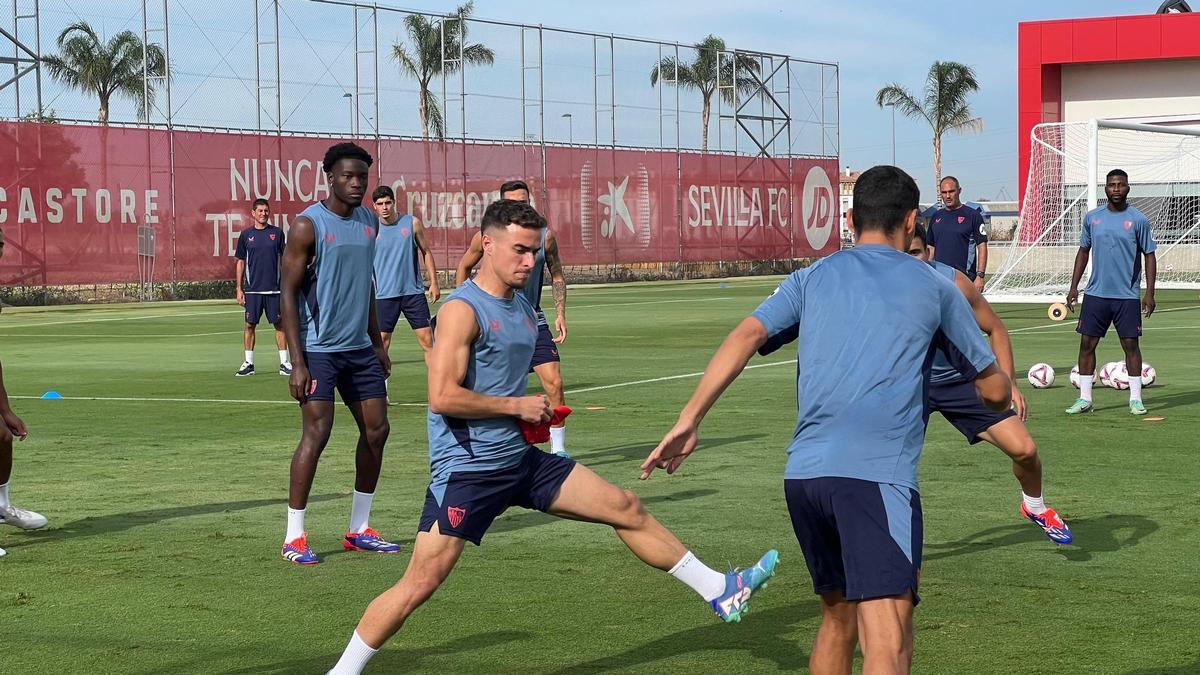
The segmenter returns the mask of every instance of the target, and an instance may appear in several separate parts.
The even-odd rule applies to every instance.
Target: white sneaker
[[[27,530],[39,529],[47,525],[48,519],[44,516],[35,512],[10,505],[0,509],[0,523],[16,527]]]

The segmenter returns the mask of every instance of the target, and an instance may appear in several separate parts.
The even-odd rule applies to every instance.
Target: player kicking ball
[[[706,566],[646,510],[634,493],[616,487],[573,459],[537,450],[526,441],[517,423],[547,424],[552,416],[547,397],[526,395],[527,372],[538,339],[535,308],[518,291],[528,281],[546,222],[529,204],[503,199],[488,206],[481,223],[483,262],[474,281],[466,281],[450,295],[439,312],[429,372],[428,434],[430,447],[431,479],[410,562],[400,581],[370,603],[332,674],[360,673],[375,653],[446,580],[469,542],[478,545],[494,519],[511,506],[533,509],[570,519],[609,525],[639,559],[676,577],[699,594],[724,622],[739,621],[756,591],[764,586],[776,566],[777,554],[773,549],[747,570],[721,573]]]

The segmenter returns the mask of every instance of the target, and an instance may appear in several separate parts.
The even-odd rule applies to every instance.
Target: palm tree
[[[394,44],[392,56],[400,65],[401,71],[417,80],[419,87],[418,110],[424,138],[429,138],[431,130],[439,139],[444,136],[445,126],[441,102],[430,90],[430,83],[435,76],[457,73],[463,65],[493,65],[494,51],[482,44],[466,44],[468,26],[466,21],[474,10],[473,0],[457,8],[452,17],[432,21],[422,14],[410,14],[403,20],[413,47],[412,53],[401,43]],[[461,48],[461,63],[457,60]],[[444,56],[451,60],[443,61]]]
[[[752,73],[756,75],[760,72],[760,64],[751,57],[743,54],[728,54],[723,39],[711,34],[694,46],[697,51],[695,60],[687,63],[672,57],[665,57],[655,64],[650,73],[650,82],[653,87],[657,84],[661,73],[665,82],[686,89],[698,90],[702,98],[702,150],[708,150],[708,131],[712,97],[719,87],[721,99],[731,106],[736,104],[735,87],[738,94],[747,95],[754,91],[758,85],[755,78],[747,74]],[[666,79],[673,75],[675,79]]]
[[[973,116],[967,100],[969,94],[980,89],[974,70],[970,67],[961,63],[934,61],[928,72],[922,99],[918,99],[904,87],[894,83],[881,88],[877,93],[876,102],[881,108],[892,104],[905,116],[927,120],[933,131],[933,150],[936,185],[941,186],[941,148],[943,134],[948,131],[959,133],[980,132],[983,128],[983,118]]]
[[[136,101],[138,118],[148,120],[147,103],[153,105],[156,92],[154,83],[145,81],[147,73],[150,77],[163,77],[168,73],[165,53],[157,43],[146,44],[144,50],[141,38],[133,31],[123,31],[104,43],[86,21],[80,21],[67,27],[57,38],[60,55],[42,57],[42,61],[53,79],[72,88],[97,95],[100,103],[98,120],[102,125],[109,121],[110,102],[113,96],[122,96]],[[147,65],[143,69],[143,55]]]

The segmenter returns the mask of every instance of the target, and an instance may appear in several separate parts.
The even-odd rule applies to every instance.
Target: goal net
[[[1105,174],[1117,167],[1128,172],[1130,185],[1129,202],[1148,217],[1157,246],[1157,288],[1200,288],[1200,127],[1160,126],[1108,120],[1041,124],[1034,127],[1027,185],[1018,225],[1009,242],[995,241],[988,247],[993,274],[985,293],[992,302],[1062,302],[1068,289],[1084,215],[1088,210],[1105,202],[1104,189]],[[1085,288],[1090,266],[1079,286]]]

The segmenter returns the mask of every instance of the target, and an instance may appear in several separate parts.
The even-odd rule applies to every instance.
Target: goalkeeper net
[[[1130,184],[1129,202],[1148,217],[1157,246],[1157,288],[1200,288],[1200,127],[1161,126],[1106,120],[1038,124],[1032,132],[1032,148],[1027,185],[1019,223],[1008,243],[992,240],[990,269],[997,270],[985,292],[992,302],[1060,302],[1068,289],[1085,212],[1106,202],[1103,188],[1106,173],[1115,167],[1127,171]],[[1085,288],[1090,266],[1079,286]]]

